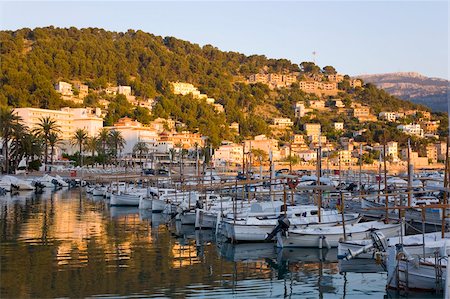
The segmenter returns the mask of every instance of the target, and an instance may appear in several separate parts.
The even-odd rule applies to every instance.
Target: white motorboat
[[[106,190],[107,192],[107,187],[98,185],[97,185],[93,188],[92,193],[92,195],[95,196],[101,197],[105,196]]]
[[[401,243],[406,248],[411,255],[422,255],[426,246],[424,246],[424,240],[426,245],[427,243],[442,240],[441,232],[433,232],[431,233],[419,234],[404,236],[400,236],[385,238],[382,233],[378,233],[381,241],[385,242],[384,246],[394,246]],[[372,246],[374,240],[370,239],[357,240],[353,239],[354,240],[340,240],[338,247],[338,258],[343,259],[347,258],[370,259],[374,258],[374,255],[376,251],[376,246]]]
[[[403,289],[423,291],[447,292],[448,284],[448,278],[446,274],[448,271],[448,259],[450,248],[450,242],[448,238],[443,240],[426,244],[429,249],[430,255],[419,257],[411,256],[406,248],[393,246],[389,247],[387,256],[388,278],[388,288],[397,289]]]
[[[136,193],[122,193],[118,192],[120,193],[115,193],[111,194],[110,203],[111,206],[139,206],[140,199],[144,196],[144,195]]]
[[[253,215],[244,219],[225,219],[222,223],[224,228],[223,231],[228,239],[235,241],[265,241],[267,237],[274,229],[278,224],[279,217],[284,213],[280,209],[270,213],[257,213],[253,212]],[[342,215],[335,210],[327,210],[321,209],[321,220],[319,223],[318,210],[316,206],[304,205],[306,206],[298,206],[288,207],[286,215],[290,223],[290,227],[296,228],[307,227],[327,227],[340,224],[342,221]],[[351,213],[349,214],[344,214],[344,219],[349,224],[359,222],[361,216],[357,213]],[[257,205],[253,203],[252,208]]]
[[[32,183],[27,181],[13,176],[7,175],[6,175],[1,178],[2,183],[2,187],[8,190],[8,183],[9,185],[9,191],[14,188],[21,191],[30,190],[35,190],[35,187],[31,184]]]
[[[287,236],[283,236],[279,233],[277,236],[277,247],[306,247],[325,248],[338,247],[339,241],[343,237],[344,233],[343,226],[331,226],[329,227],[321,227],[305,228],[289,229]],[[369,221],[371,222],[357,223],[345,225],[345,231],[347,240],[354,239],[369,239],[372,231],[380,231],[387,237],[399,236],[404,226],[401,224],[388,224],[378,221]]]
[[[196,192],[177,192],[176,190],[172,193],[166,193],[161,195],[157,198],[152,199],[152,212],[159,213],[164,211],[169,214],[176,211],[177,206],[184,202],[185,202],[189,205],[190,202],[190,207],[194,207],[198,199]]]
[[[201,227],[204,219],[203,214],[200,214],[199,210],[204,211],[206,210],[209,211],[215,207],[219,207],[219,209],[222,204],[222,210],[224,206],[226,207],[230,207],[231,197],[221,197],[220,195],[213,193],[208,193],[205,195],[196,195],[195,200],[196,198],[196,203],[191,203],[185,201],[178,206],[177,213],[178,211],[177,219],[179,219],[183,225],[194,225],[198,224],[197,229]],[[213,213],[215,214],[212,216],[214,224],[208,225],[208,227],[204,226],[202,228],[211,228],[215,227],[215,221],[217,218],[217,213]]]

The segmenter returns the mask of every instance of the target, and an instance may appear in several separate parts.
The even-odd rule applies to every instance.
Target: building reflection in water
[[[81,297],[98,295],[117,296],[127,295],[167,297],[203,296],[227,297],[236,293],[244,297],[257,296],[292,296],[308,294],[314,297],[324,294],[342,295],[344,279],[338,272],[338,263],[332,259],[333,253],[313,250],[278,251],[272,244],[232,244],[216,241],[212,231],[196,231],[191,227],[167,225],[163,215],[143,213],[134,208],[110,208],[105,200],[93,200],[75,190],[53,192],[18,200],[0,199],[1,211],[1,250],[0,297]],[[384,294],[384,283],[382,277],[377,282],[380,287],[378,294]]]

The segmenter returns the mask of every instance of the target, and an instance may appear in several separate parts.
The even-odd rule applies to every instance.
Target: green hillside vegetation
[[[322,69],[312,63],[295,64],[285,59],[270,59],[262,55],[247,56],[236,52],[224,52],[210,45],[201,46],[172,37],[162,37],[139,31],[129,30],[123,33],[111,32],[96,28],[79,29],[46,27],[32,30],[27,28],[15,31],[0,31],[1,75],[0,106],[33,107],[56,109],[66,106],[77,106],[71,102],[64,102],[54,88],[54,84],[59,81],[80,81],[88,85],[91,91],[84,101],[85,105],[98,106],[99,98],[106,98],[111,101],[105,121],[105,125],[111,125],[120,117],[127,116],[137,119],[145,124],[157,117],[170,117],[185,124],[187,128],[209,136],[211,144],[218,145],[221,140],[233,138],[228,129],[230,122],[239,122],[241,127],[240,138],[270,133],[268,122],[273,115],[264,115],[256,108],[266,105],[273,106],[276,116],[294,117],[293,104],[298,101],[307,102],[317,96],[304,93],[296,84],[289,88],[271,90],[264,84],[246,84],[242,82],[248,75],[259,72],[263,69],[268,72],[283,73],[298,72],[302,78],[312,73],[331,73],[336,71],[330,65]],[[415,108],[420,106],[393,97],[369,84],[353,90],[345,80],[340,86],[344,90],[339,96],[346,104],[355,101],[369,105],[375,114],[382,109]],[[130,85],[137,99],[155,98],[157,102],[151,115],[143,108],[134,108],[121,96],[112,97],[99,92],[109,85]],[[212,106],[188,96],[173,95],[169,82],[177,81],[193,83],[203,93],[213,98],[225,107],[225,115],[215,112]],[[339,114],[322,119],[328,122],[342,118]],[[295,130],[301,133],[302,123],[297,121]],[[354,120],[346,119],[351,126]]]

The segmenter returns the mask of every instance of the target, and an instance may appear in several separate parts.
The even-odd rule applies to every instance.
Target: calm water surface
[[[191,227],[180,226],[175,220],[168,224],[161,214],[144,213],[135,208],[111,208],[104,199],[95,199],[78,190],[50,192],[39,195],[31,193],[0,197],[1,213],[1,248],[0,298],[32,297],[193,297],[268,297],[353,298],[372,297],[381,298],[385,296],[386,273],[346,273],[336,259],[336,250],[320,250],[302,249],[277,251],[272,244],[242,244],[234,245],[214,240],[212,231],[196,231]],[[368,265],[365,260],[363,265],[355,269],[379,269],[377,265]]]

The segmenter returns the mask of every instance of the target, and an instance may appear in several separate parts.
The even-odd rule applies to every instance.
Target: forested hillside
[[[247,56],[236,52],[224,52],[210,45],[201,46],[171,37],[161,37],[139,31],[130,30],[124,33],[111,32],[96,28],[79,29],[75,28],[64,29],[49,27],[31,30],[27,28],[15,31],[0,31],[1,73],[0,106],[55,108],[74,104],[60,100],[60,96],[54,89],[54,84],[59,81],[80,81],[88,85],[91,91],[101,90],[109,85],[130,85],[137,98],[156,98],[156,103],[151,117],[171,117],[186,124],[192,130],[198,129],[202,133],[209,136],[214,144],[229,136],[226,124],[236,121],[240,123],[242,137],[268,132],[268,120],[275,116],[293,116],[293,104],[298,101],[308,101],[317,97],[300,91],[297,83],[288,88],[271,90],[264,84],[244,84],[248,75],[264,71],[268,73],[297,73],[301,76],[308,72],[323,72],[318,66],[307,71],[303,66],[284,59],[270,59],[260,55]],[[415,108],[414,104],[396,98],[370,84],[362,88],[352,89],[345,85],[339,96],[347,101],[357,101],[371,106],[375,114],[382,109]],[[192,97],[171,94],[170,85],[171,81],[189,82],[224,106],[226,115],[218,115],[210,105],[193,101]],[[115,111],[108,111],[107,124],[124,115],[140,118],[141,111],[134,112],[129,109],[118,109],[120,99],[110,99],[117,102]],[[95,105],[97,94],[87,98]],[[301,124],[297,123],[296,129],[301,130]]]

